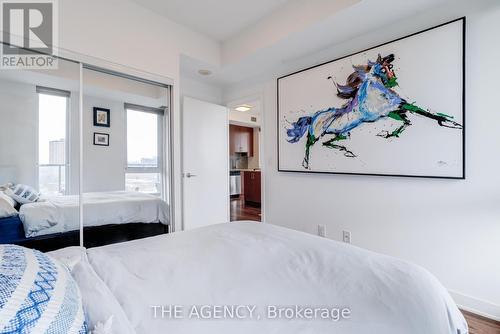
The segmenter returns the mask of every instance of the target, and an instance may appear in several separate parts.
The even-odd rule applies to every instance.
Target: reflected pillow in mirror
[[[14,216],[18,215],[18,211],[15,208],[15,203],[12,198],[11,198],[2,192],[0,190],[0,218],[5,218]]]
[[[4,192],[9,196],[19,203],[24,204],[32,203],[38,201],[40,194],[37,190],[29,186],[21,184],[17,184],[9,188]]]

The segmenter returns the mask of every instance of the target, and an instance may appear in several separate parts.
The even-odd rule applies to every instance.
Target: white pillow
[[[15,204],[15,202],[8,196],[2,192],[0,190],[0,218],[3,218],[10,217],[18,215],[18,211],[14,208]]]
[[[109,288],[98,275],[88,261],[85,247],[73,246],[46,253],[69,267],[71,274],[78,285],[82,296],[83,306],[85,311],[87,324],[92,334],[136,334],[134,329],[121,306]]]
[[[93,334],[134,334],[136,333],[127,316],[109,288],[100,278],[89,263],[87,259],[83,259],[74,266],[71,273],[78,285],[82,295],[83,305],[85,311],[87,323]]]
[[[48,255],[54,258],[64,265],[72,272],[75,265],[82,261],[87,261],[86,247],[74,246],[64,248],[60,249],[46,253]]]
[[[25,204],[32,203],[38,201],[40,194],[37,190],[29,186],[21,184],[17,184],[13,187],[5,189],[5,193],[16,201],[21,204]]]
[[[11,206],[14,207],[17,205],[17,202],[12,198],[5,193],[5,191],[0,190],[0,197],[2,197],[7,201],[8,201]]]

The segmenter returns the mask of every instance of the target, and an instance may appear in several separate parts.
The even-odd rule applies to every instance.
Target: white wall
[[[83,192],[119,191],[125,189],[125,178],[126,140],[124,101],[116,101],[88,96],[84,96],[83,115]],[[97,107],[110,109],[111,128],[93,126],[93,107]],[[97,146],[93,144],[93,136],[94,132],[110,134],[110,139],[109,146]]]
[[[179,76],[179,55],[182,53],[212,64],[220,64],[220,44],[198,33],[192,31],[130,1],[116,0],[61,0],[59,13],[60,23],[59,30],[61,47],[68,50],[117,63],[145,71],[169,77],[177,81]]]
[[[35,86],[21,83],[17,83],[1,80],[0,85],[0,173],[12,175],[0,175],[0,183],[5,182],[23,183],[37,187],[37,153],[38,149],[37,145],[38,141],[37,136],[38,127],[37,123],[38,113],[38,97],[35,90]],[[10,172],[4,168],[9,167]]]
[[[222,102],[222,90],[219,86],[205,83],[200,80],[195,79],[190,77],[181,75],[180,82],[180,93],[181,97],[189,97],[211,103],[218,104],[220,105]]]
[[[226,91],[224,98],[228,101],[254,94],[264,94],[264,146],[267,153],[264,161],[265,191],[265,221],[315,234],[319,223],[326,225],[328,238],[341,240],[342,229],[352,231],[353,245],[388,254],[420,264],[438,277],[461,306],[493,317],[500,318],[500,159],[498,154],[500,141],[497,79],[500,75],[498,33],[500,29],[500,6],[493,1],[469,2],[461,1],[454,7],[444,7],[401,22],[394,21],[391,26],[343,43],[304,59],[300,59],[277,75],[291,72],[329,59],[333,59],[449,20],[467,13],[467,180],[442,180],[405,178],[278,173],[276,151],[276,82],[274,78],[258,85],[234,87]],[[446,77],[432,83],[446,84]]]

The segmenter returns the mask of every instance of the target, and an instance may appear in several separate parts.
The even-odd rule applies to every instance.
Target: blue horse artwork
[[[375,62],[370,61],[365,65],[353,65],[354,72],[348,76],[345,86],[334,82],[339,98],[346,100],[345,104],[339,107],[331,107],[327,109],[318,111],[311,115],[302,117],[291,123],[291,127],[286,129],[288,143],[298,143],[302,137],[306,134],[305,153],[302,165],[305,169],[310,169],[310,150],[319,140],[325,148],[341,151],[346,158],[355,158],[356,154],[341,143],[350,138],[350,132],[364,123],[373,123],[383,119],[391,118],[401,123],[397,128],[380,132],[376,135],[387,139],[400,137],[405,130],[412,125],[409,115],[417,115],[432,120],[439,126],[456,129],[462,129],[462,125],[454,121],[452,116],[441,113],[434,113],[409,102],[400,96],[393,88],[398,86],[397,78],[392,64],[395,59],[394,53],[383,57],[379,54]],[[326,78],[333,81],[332,77]]]

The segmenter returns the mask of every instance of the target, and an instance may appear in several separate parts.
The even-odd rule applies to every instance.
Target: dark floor
[[[470,312],[462,311],[468,323],[469,327],[469,334],[500,334],[500,323],[471,313]]]
[[[244,220],[261,221],[261,208],[247,205],[245,205],[243,198],[238,198],[236,199],[231,199],[230,205],[231,211],[231,221]]]

